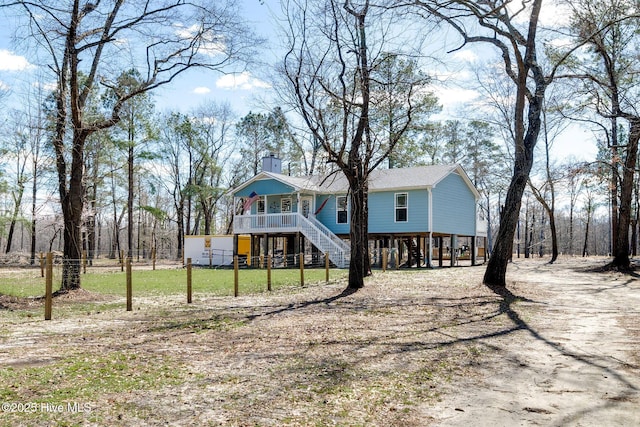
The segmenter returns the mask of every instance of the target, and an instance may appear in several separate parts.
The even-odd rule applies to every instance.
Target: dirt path
[[[517,292],[526,297],[535,287],[537,296],[526,302],[520,302],[506,309],[509,316],[523,330],[502,338],[494,336],[486,342],[496,350],[491,364],[484,367],[482,381],[461,383],[451,395],[434,407],[426,408],[424,412],[442,426],[460,426],[464,425],[487,426],[536,425],[551,426],[639,426],[640,419],[640,281],[633,277],[612,273],[592,273],[583,271],[589,266],[585,262],[565,260],[554,266],[532,262],[517,262],[509,268],[508,279],[517,281]],[[528,307],[537,307],[541,310],[532,319],[521,314]]]

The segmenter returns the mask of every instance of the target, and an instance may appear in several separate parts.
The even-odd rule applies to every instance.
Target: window
[[[265,202],[264,198],[261,197],[257,202],[257,214],[260,215],[264,214],[265,212]]]
[[[408,193],[395,193],[395,222],[408,222]]]
[[[281,199],[281,212],[284,213],[290,213],[292,210],[292,200],[289,198],[285,198]]]
[[[339,224],[344,224],[348,223],[348,204],[346,196],[336,196],[336,222]]]

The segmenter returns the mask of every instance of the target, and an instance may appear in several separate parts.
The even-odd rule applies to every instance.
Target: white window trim
[[[409,195],[408,192],[401,192],[397,193],[394,193],[394,213],[393,211],[394,219],[394,223],[407,223],[409,222],[408,213],[408,209],[409,205],[408,198]],[[397,218],[397,213],[398,209],[405,209],[406,211],[406,220],[404,221],[398,221]],[[401,207],[398,207],[397,204],[398,195],[402,195],[403,193],[405,196],[405,206]]]
[[[336,224],[349,224],[349,200],[347,196],[343,196],[336,196]],[[339,222],[338,219],[338,213],[343,211],[338,209],[340,205],[338,202],[339,197],[340,198],[345,198],[346,204],[346,210],[343,212],[346,212],[346,222]]]

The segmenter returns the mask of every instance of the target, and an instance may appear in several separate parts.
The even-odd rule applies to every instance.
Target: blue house
[[[403,264],[409,266],[433,266],[434,256],[441,266],[445,257],[454,265],[462,255],[475,264],[478,256],[485,256],[487,223],[481,218],[478,203],[480,195],[460,165],[434,165],[408,168],[375,170],[370,176],[368,201],[369,217],[369,246],[372,257],[372,265],[379,263],[384,249],[397,253]],[[340,268],[348,267],[350,256],[349,233],[351,209],[348,192],[348,183],[341,172],[326,176],[293,177],[281,173],[280,159],[267,157],[263,159],[263,171],[231,191],[237,205],[242,204],[244,213],[234,216],[232,233],[252,236],[252,255],[282,254],[286,263],[287,256],[306,252],[328,254],[331,261]]]

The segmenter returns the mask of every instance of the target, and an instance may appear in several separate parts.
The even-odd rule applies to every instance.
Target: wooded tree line
[[[156,111],[151,98],[138,104],[139,116],[131,115],[126,123],[91,137],[87,143],[86,212],[83,228],[83,247],[90,256],[117,258],[121,250],[129,251],[134,259],[148,259],[154,246],[162,257],[179,258],[184,235],[225,234],[231,228],[234,207],[225,192],[260,172],[262,156],[274,154],[283,159],[285,174],[302,175],[327,172],[326,155],[318,148],[315,153],[315,164],[305,157],[305,142],[298,139],[298,131],[289,124],[280,107],[266,113],[250,113],[238,118],[227,104],[205,103],[190,113]],[[53,159],[37,129],[47,129],[46,113],[40,112],[41,124],[24,124],[25,111],[13,110],[5,123],[2,186],[3,209],[0,217],[4,232],[0,238],[4,252],[18,251],[36,254],[41,251],[62,250],[62,222],[55,197]],[[447,163],[461,163],[483,196],[481,203],[493,230],[497,229],[501,206],[508,183],[509,154],[497,142],[497,130],[490,122],[454,120],[439,121],[432,119],[418,137],[402,141],[394,152],[394,168]],[[560,251],[565,254],[582,255],[583,243],[587,239],[587,253],[604,255],[610,253],[609,218],[606,214],[608,175],[606,170],[593,168],[573,159],[555,166],[552,177],[562,204],[556,215],[561,226],[559,236]],[[520,252],[522,256],[549,256],[551,244],[547,213],[529,189],[520,218]],[[127,174],[130,163],[135,167],[131,199]],[[31,228],[35,223],[37,239],[32,247]],[[531,182],[543,182],[543,176],[534,174]],[[129,223],[134,236],[129,247]],[[133,159],[129,157],[131,147],[134,151]]]
[[[549,252],[552,261],[560,254],[612,254],[614,266],[625,267],[636,250],[640,208],[636,162],[640,130],[635,79],[638,17],[635,2],[628,0],[527,0],[523,2],[421,1],[282,1],[282,43],[285,47],[282,61],[274,70],[275,106],[238,117],[229,106],[213,101],[187,112],[155,110],[153,91],[191,68],[230,72],[250,67],[260,39],[250,32],[232,0],[216,6],[167,0],[151,2],[142,10],[122,0],[106,4],[71,1],[64,5],[42,0],[1,2],[1,7],[22,24],[22,41],[36,46],[57,84],[49,90],[42,81],[16,103],[4,96],[2,144],[4,167],[0,191],[4,201],[1,216],[6,253],[16,249],[16,230],[29,235],[31,253],[62,243],[66,262],[64,288],[79,287],[79,258],[83,247],[92,255],[114,256],[122,248],[132,257],[145,256],[162,241],[177,258],[185,234],[229,233],[236,207],[224,192],[259,172],[261,156],[273,154],[283,159],[284,172],[299,175],[342,170],[350,183],[352,262],[349,287],[358,288],[369,269],[366,254],[367,176],[375,168],[461,162],[481,193],[484,212],[490,222],[492,255],[484,279],[489,286],[504,287],[507,261],[521,249],[524,256]],[[427,47],[444,43],[438,35],[445,27],[460,37],[444,49],[453,52],[477,45],[493,61],[477,65],[475,81],[466,81],[482,98],[456,119],[441,119],[435,65],[447,65],[447,54],[435,61]],[[591,130],[601,149],[597,160],[589,163],[553,158],[553,143],[570,123]],[[540,19],[544,11],[571,19],[548,24]],[[124,53],[129,60],[119,63],[113,59]]]

